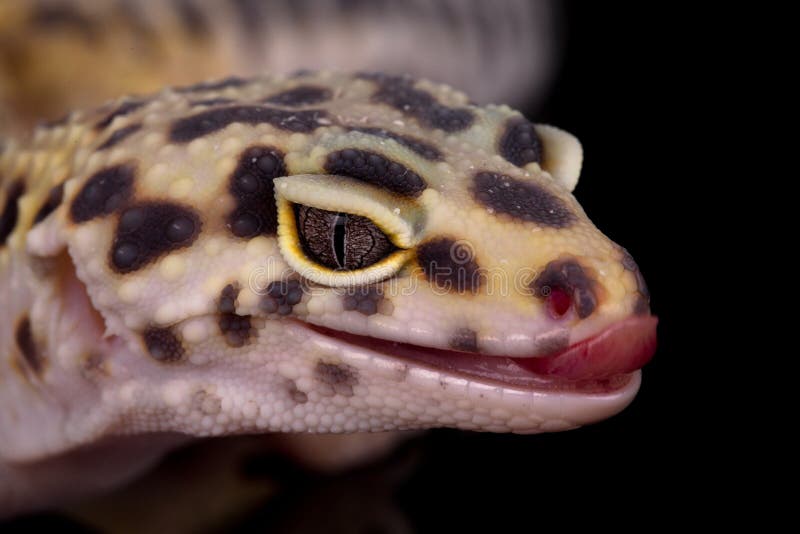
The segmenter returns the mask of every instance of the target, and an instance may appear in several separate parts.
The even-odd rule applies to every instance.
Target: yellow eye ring
[[[364,285],[381,281],[395,275],[414,255],[413,250],[398,248],[381,260],[367,267],[354,270],[334,270],[322,265],[308,257],[302,246],[296,220],[293,203],[286,199],[279,196],[277,200],[278,210],[278,242],[281,253],[291,268],[303,277],[320,284],[331,287],[343,287]],[[391,235],[383,228],[380,229],[391,239]]]

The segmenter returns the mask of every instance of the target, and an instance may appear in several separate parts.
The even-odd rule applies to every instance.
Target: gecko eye
[[[361,286],[386,280],[397,275],[414,259],[419,230],[423,227],[424,219],[420,209],[415,203],[343,176],[309,174],[278,178],[274,180],[278,217],[278,245],[282,256],[290,268],[309,281],[322,286],[335,287]]]
[[[352,271],[370,267],[387,257],[398,249],[378,226],[366,217],[340,212],[330,211],[303,205],[295,204],[294,209],[296,226],[301,248],[310,261],[334,271]]]

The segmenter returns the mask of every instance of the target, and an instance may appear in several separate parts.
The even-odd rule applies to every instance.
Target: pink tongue
[[[645,365],[652,357],[656,348],[656,326],[659,320],[653,316],[629,318],[613,325],[596,336],[570,346],[562,352],[551,356],[527,358],[512,358],[520,366],[538,374],[556,376],[573,380],[602,378],[634,371]]]

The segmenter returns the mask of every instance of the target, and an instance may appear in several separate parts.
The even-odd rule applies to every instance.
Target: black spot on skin
[[[650,293],[645,280],[636,262],[627,250],[622,249],[623,253],[622,262],[624,268],[634,274],[636,281],[639,295],[634,306],[634,313],[637,315],[646,315],[650,313]]]
[[[549,192],[541,186],[531,182],[525,182],[506,175],[484,171],[476,174],[473,181],[472,192],[475,199],[478,203],[498,213],[507,215],[519,220],[536,223],[545,226],[557,228],[569,227],[575,221],[575,216],[566,206],[563,201]]]
[[[234,100],[227,98],[212,98],[208,99],[204,99],[191,101],[190,104],[192,106],[212,106],[230,104],[234,102]]]
[[[174,142],[188,142],[220,130],[234,123],[258,124],[267,123],[277,128],[293,132],[308,133],[313,131],[322,126],[330,124],[327,113],[322,110],[288,110],[257,106],[240,105],[209,110],[176,121],[170,130],[170,140]]]
[[[569,347],[569,331],[565,329],[563,330],[558,330],[537,336],[534,341],[533,354],[540,355],[547,355],[559,352]]]
[[[220,413],[222,404],[222,399],[217,395],[205,389],[199,389],[193,394],[191,399],[192,409],[197,411],[206,415],[215,415]]]
[[[370,286],[366,287],[353,287],[347,289],[342,302],[344,311],[356,311],[367,316],[373,315],[378,312],[378,308],[380,303],[384,298],[382,289],[377,286]]]
[[[142,100],[132,100],[123,103],[110,113],[102,120],[95,125],[95,128],[99,130],[108,127],[116,117],[127,115],[140,108],[146,103]]]
[[[171,222],[167,225],[166,234],[168,241],[175,243],[180,243],[185,241],[191,237],[194,233],[196,226],[195,222],[191,217],[180,216],[171,220]]]
[[[236,300],[238,296],[239,289],[232,284],[228,284],[222,291],[220,297],[218,305],[218,312],[222,314],[230,314],[235,313],[236,305]]]
[[[90,352],[81,358],[81,375],[86,379],[95,382],[101,378],[109,376],[109,370],[104,356],[102,353]]]
[[[584,318],[588,316],[593,312],[597,305],[597,299],[593,291],[589,288],[577,288],[573,290],[574,306],[580,318]]]
[[[250,315],[238,315],[235,313],[236,305],[236,299],[240,290],[232,284],[229,284],[222,290],[218,305],[219,318],[218,323],[220,330],[223,335],[228,346],[236,348],[242,347],[248,342],[255,332],[252,326]]]
[[[366,74],[359,77],[374,81],[378,86],[378,90],[373,96],[374,101],[386,104],[418,120],[425,126],[442,129],[447,132],[455,132],[469,128],[474,121],[474,114],[467,108],[452,108],[439,103],[434,96],[427,92],[413,87],[414,80],[408,77],[392,76],[381,74]]]
[[[298,404],[304,404],[308,401],[308,397],[306,393],[298,389],[297,384],[292,380],[288,381],[287,389],[289,396],[292,400]]]
[[[354,149],[346,149],[330,153],[324,166],[327,173],[348,176],[404,196],[417,197],[426,189],[426,185],[421,177],[406,167],[379,154],[367,151]]]
[[[181,360],[185,353],[181,340],[168,328],[149,327],[145,332],[143,336],[145,344],[150,355],[156,360],[160,362],[173,362]]]
[[[181,22],[188,34],[195,38],[201,38],[209,34],[209,25],[202,11],[194,4],[192,0],[180,0],[175,3],[177,13]]]
[[[250,315],[241,316],[234,314],[223,314],[219,319],[219,326],[222,333],[228,346],[238,348],[244,346],[249,340],[254,331],[252,327]]]
[[[638,291],[649,300],[650,296],[649,290],[646,283],[636,262],[627,250],[623,249],[623,254],[622,263],[625,269],[634,273],[636,278]]]
[[[273,178],[287,175],[282,153],[274,148],[263,146],[254,146],[245,150],[239,158],[239,162],[231,177],[228,190],[236,201],[236,206],[227,218],[227,226],[235,236],[242,238],[250,238],[260,235],[274,235],[277,231],[277,208],[275,202]]]
[[[472,112],[465,108],[453,108],[440,104],[431,93],[413,87],[414,80],[408,77],[391,76],[380,74],[375,75],[364,75],[360,77],[374,80],[378,85],[378,90],[373,96],[373,101],[386,104],[418,120],[425,126],[442,129],[447,132],[455,132],[469,128],[475,120]]]
[[[34,218],[34,224],[39,223],[52,213],[61,203],[63,199],[63,193],[64,185],[63,182],[51,188],[44,204],[39,209]]]
[[[298,280],[279,280],[271,282],[267,287],[266,293],[260,301],[259,308],[267,314],[277,313],[278,315],[285,316],[291,313],[295,305],[301,302],[304,292],[302,285]]]
[[[521,167],[531,162],[541,163],[542,159],[542,144],[533,124],[529,121],[521,117],[511,118],[506,124],[505,129],[499,141],[499,152],[506,160],[513,164]]]
[[[531,290],[536,297],[546,299],[554,288],[558,288],[570,295],[572,299],[572,305],[579,318],[583,319],[591,315],[596,308],[598,300],[597,295],[597,282],[591,278],[577,261],[570,259],[560,259],[549,262],[543,270],[531,284]]]
[[[66,125],[69,121],[71,117],[71,113],[67,113],[55,119],[48,120],[44,120],[39,123],[42,127],[49,128],[54,128],[60,126]]]
[[[98,28],[95,22],[72,6],[65,4],[44,4],[37,4],[29,19],[31,24],[35,29],[40,29],[48,33],[61,30],[67,30],[74,31],[78,33],[89,42],[94,42],[98,36]]]
[[[449,340],[449,347],[455,350],[467,352],[478,352],[477,335],[474,330],[467,328],[462,328],[457,330]]]
[[[218,90],[229,88],[236,88],[241,87],[250,82],[240,77],[233,76],[224,79],[204,82],[184,87],[176,88],[175,91],[181,93],[187,93]]]
[[[635,261],[631,254],[626,250],[622,248],[622,264],[625,269],[631,271],[635,272],[639,270],[638,265]]]
[[[123,205],[131,197],[135,168],[130,164],[123,164],[100,170],[88,179],[71,204],[70,213],[73,221],[77,223],[85,222],[97,217],[110,214]]]
[[[18,348],[29,368],[38,374],[42,371],[43,365],[43,361],[33,336],[30,319],[26,314],[18,323],[15,332],[15,340]]]
[[[358,373],[356,369],[346,364],[332,364],[319,361],[314,370],[314,377],[320,382],[330,387],[330,391],[326,392],[331,395],[338,394],[347,397],[353,396],[353,387],[358,385]]]
[[[130,206],[121,214],[112,247],[110,261],[115,272],[126,273],[136,271],[156,259],[170,252],[189,246],[200,234],[201,224],[200,217],[187,207],[169,203],[147,202]]]
[[[24,184],[21,180],[13,183],[6,191],[6,198],[0,213],[0,245],[5,245],[8,238],[13,231],[17,224],[19,216],[19,209],[18,202],[25,192],[25,188]]]
[[[417,251],[418,261],[427,279],[438,287],[450,291],[454,290],[460,293],[467,291],[475,293],[479,288],[481,283],[480,268],[474,258],[473,252],[467,245],[448,238],[435,238],[418,246]]]
[[[289,78],[296,79],[316,75],[317,71],[310,69],[305,68],[301,68],[294,71],[289,74]]]
[[[351,128],[351,131],[356,131],[386,139],[391,139],[408,148],[425,159],[432,161],[439,161],[443,159],[442,153],[434,146],[424,141],[408,136],[403,135],[380,128]]]
[[[141,129],[142,125],[138,123],[136,123],[118,129],[113,132],[106,141],[99,146],[97,150],[104,150],[112,147]]]
[[[333,94],[330,89],[323,87],[308,85],[304,85],[287,90],[267,98],[263,101],[272,104],[289,107],[298,107],[316,104],[328,101],[332,98]]]

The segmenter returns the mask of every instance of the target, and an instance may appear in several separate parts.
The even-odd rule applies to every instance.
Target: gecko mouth
[[[500,385],[540,391],[567,391],[591,394],[618,391],[630,383],[634,373],[651,359],[656,349],[656,327],[658,320],[653,316],[629,318],[613,324],[598,334],[550,355],[525,358],[462,352],[421,346],[346,333],[315,325],[304,323],[306,327],[328,337],[418,366],[474,380],[480,380]]]

